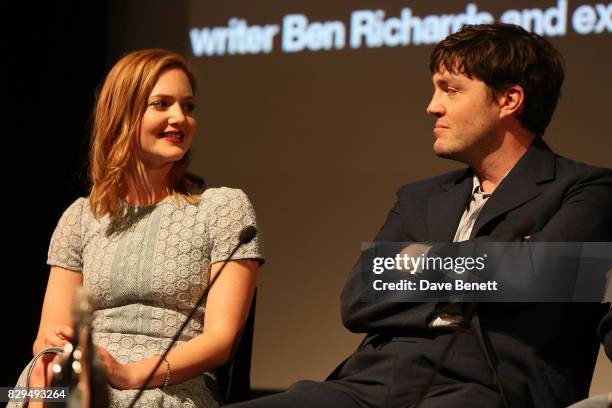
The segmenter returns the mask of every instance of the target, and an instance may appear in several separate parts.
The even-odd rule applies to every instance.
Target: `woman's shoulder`
[[[78,197],[62,211],[63,212],[59,218],[56,229],[60,231],[64,234],[81,231],[82,227],[87,224],[91,217],[89,207],[89,201],[87,197]]]
[[[239,188],[221,187],[215,187],[213,188],[209,188],[202,193],[198,205],[200,209],[206,212],[218,213],[223,215],[231,211],[241,210],[245,213],[253,213],[254,210],[250,200],[243,190]]]
[[[208,188],[203,192],[201,194],[201,202],[205,203],[208,202],[208,203],[225,204],[229,200],[244,200],[249,201],[247,196],[242,189],[236,188],[226,187],[214,187]]]
[[[81,214],[84,212],[89,210],[89,201],[88,197],[78,197],[64,210],[64,214],[70,214],[74,215]]]

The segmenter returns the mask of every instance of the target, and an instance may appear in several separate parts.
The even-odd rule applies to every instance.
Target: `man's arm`
[[[363,253],[350,273],[341,295],[341,309],[343,324],[351,331],[356,333],[395,330],[399,330],[409,326],[424,326],[426,318],[432,308],[431,304],[423,303],[388,302],[362,302],[361,298],[362,290],[362,263],[366,257]],[[389,213],[385,222],[375,237],[373,242],[402,242],[408,240],[403,231],[403,223],[400,211],[400,195],[398,191],[398,199]]]
[[[559,191],[551,188],[536,198],[542,202],[535,213],[528,212],[526,215],[533,218],[534,230],[528,232],[531,241],[548,242],[612,242],[612,172],[607,169],[591,169],[559,195]],[[425,328],[428,316],[433,307],[430,303],[388,302],[361,302],[362,289],[361,268],[362,256],[351,272],[341,297],[343,323],[352,332],[378,332],[391,331],[395,332],[408,328]],[[390,212],[385,223],[376,237],[375,242],[396,242],[408,240],[403,230],[402,200],[410,199],[406,193],[402,194],[400,189],[398,201]],[[479,242],[495,242],[506,241],[502,238],[505,232],[508,237],[514,234],[513,225],[503,227],[500,223],[500,228],[490,236],[480,236],[473,240]],[[530,270],[522,270],[526,276],[530,276]],[[528,259],[528,255],[524,257],[517,256],[516,259]],[[529,247],[525,245],[523,250],[530,251]]]

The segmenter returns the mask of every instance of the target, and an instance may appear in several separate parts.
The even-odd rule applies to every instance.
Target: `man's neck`
[[[508,133],[503,136],[501,145],[495,151],[484,157],[477,163],[470,165],[478,177],[481,185],[481,189],[486,193],[492,193],[511,170],[526,152],[533,141],[535,137],[532,133],[525,131],[518,133]]]

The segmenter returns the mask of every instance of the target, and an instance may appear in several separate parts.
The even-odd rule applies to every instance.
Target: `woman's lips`
[[[160,137],[165,140],[169,142],[177,144],[182,142],[184,138],[184,134],[181,132],[165,132],[160,134]]]

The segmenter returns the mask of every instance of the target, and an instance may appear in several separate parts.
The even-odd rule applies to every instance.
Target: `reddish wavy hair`
[[[196,88],[194,75],[185,60],[179,55],[170,51],[159,49],[149,49],[132,52],[122,57],[113,67],[107,76],[98,94],[93,114],[93,124],[90,150],[89,173],[92,185],[89,200],[91,209],[97,220],[108,213],[112,219],[118,217],[121,200],[126,196],[128,181],[133,185],[149,186],[143,164],[138,155],[141,120],[147,107],[147,100],[161,73],[170,68],[180,68],[188,77],[194,93]],[[179,200],[184,199],[194,204],[200,198],[190,193],[194,187],[194,182],[186,174],[189,157],[189,151],[181,160],[176,162],[171,170],[166,192]]]

